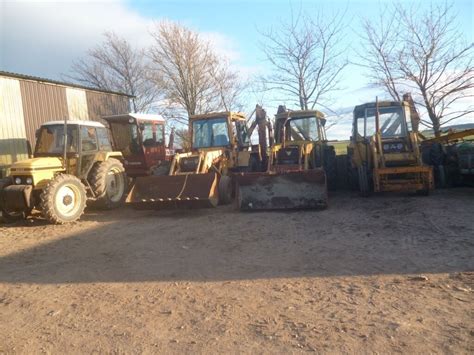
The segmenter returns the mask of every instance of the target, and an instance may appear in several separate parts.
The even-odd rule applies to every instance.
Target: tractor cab
[[[195,115],[190,117],[192,137],[192,149],[195,150],[201,149],[222,147],[233,148],[240,150],[250,147],[250,139],[246,123],[246,119],[244,115],[239,113],[234,113],[223,112],[200,115]]]
[[[377,101],[356,106],[353,115],[353,130],[348,153],[353,169],[353,176],[357,176],[357,180],[361,194],[365,196],[373,189],[374,192],[393,191],[415,191],[420,194],[427,194],[433,187],[432,169],[423,164],[419,150],[418,135],[416,129],[419,117],[410,96],[404,95],[408,99],[399,102],[387,101]]]
[[[295,168],[300,169],[297,165],[306,164],[305,169],[322,165],[322,158],[324,155],[324,144],[327,140],[324,126],[326,121],[322,112],[316,110],[296,111],[285,110],[278,113],[275,117],[275,138],[276,144],[273,149],[275,151],[274,164],[295,165]],[[306,155],[309,158],[305,159]]]
[[[122,152],[124,159],[124,165],[127,175],[131,177],[143,176],[152,174],[153,170],[163,165],[170,160],[174,153],[171,147],[168,149],[165,144],[165,119],[160,115],[130,114],[103,117],[107,121],[109,125],[115,149]]]
[[[326,136],[324,128],[325,123],[324,114],[315,110],[313,111],[291,111],[280,113],[275,116],[275,131],[279,133],[275,137],[277,143],[282,143],[283,140],[288,141],[309,141],[314,142],[322,140],[326,140]]]
[[[417,163],[417,157],[414,153],[415,149],[412,145],[412,140],[410,136],[411,127],[410,108],[406,102],[379,102],[377,109],[375,103],[370,103],[357,106],[354,110],[353,141],[363,145],[364,149],[370,149],[370,145],[375,147],[378,143],[376,142],[377,134],[380,138],[381,146],[381,154],[383,154],[386,166],[397,166]],[[378,115],[379,132],[377,132],[376,115]]]

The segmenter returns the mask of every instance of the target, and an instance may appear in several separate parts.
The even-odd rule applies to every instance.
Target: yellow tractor
[[[76,221],[83,214],[87,199],[100,207],[108,209],[119,206],[123,200],[126,184],[124,169],[120,160],[123,155],[119,152],[112,151],[107,128],[100,123],[91,121],[69,121],[53,121],[45,123],[37,130],[37,140],[33,158],[14,163],[10,168],[11,174],[5,179],[0,180],[0,208],[4,219],[10,221],[26,218],[34,208],[40,210],[44,218],[51,223],[60,224]]]
[[[192,140],[190,152],[176,154],[172,161],[169,174],[164,176],[157,176],[137,177],[131,190],[125,202],[139,208],[144,209],[216,207],[218,203],[225,204],[230,203],[233,197],[233,173],[255,169],[259,167],[261,160],[261,153],[258,145],[251,145],[247,128],[245,114],[232,112],[220,112],[216,113],[189,116],[189,123]]]
[[[238,193],[238,205],[241,210],[303,209],[310,208],[320,209],[327,207],[328,187],[328,182],[335,183],[335,172],[336,164],[334,147],[327,145],[324,114],[316,110],[298,111],[287,110],[284,106],[280,106],[275,119],[275,143],[271,147],[266,172],[243,173],[238,175],[237,179]]]
[[[372,191],[376,192],[393,191],[411,191],[424,195],[428,194],[433,188],[433,176],[432,167],[424,164],[420,153],[417,128],[419,119],[412,101],[406,100],[399,102],[385,101],[379,102],[377,98],[376,102],[368,103],[355,107],[353,117],[353,131],[350,144],[348,148],[348,154],[353,170],[353,176],[357,177],[359,189],[362,195],[366,196]]]

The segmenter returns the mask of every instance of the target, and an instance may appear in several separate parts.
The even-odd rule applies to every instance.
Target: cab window
[[[97,146],[97,141],[96,128],[94,127],[90,127],[85,126],[81,127],[81,140],[82,150],[83,152],[96,151],[98,147]]]
[[[155,140],[153,134],[153,127],[152,123],[146,122],[141,125],[142,131],[142,137],[143,145],[146,147],[150,147],[155,145]]]
[[[97,134],[99,146],[99,150],[104,151],[108,151],[112,150],[111,144],[110,141],[107,130],[106,128],[98,127],[97,130]]]
[[[164,125],[160,124],[156,124],[158,125],[155,125],[156,129],[156,143],[159,145],[164,145]]]

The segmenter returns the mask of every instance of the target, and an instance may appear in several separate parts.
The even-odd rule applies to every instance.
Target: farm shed
[[[121,93],[108,91],[42,78],[7,72],[0,71],[0,177],[5,175],[6,169],[14,162],[28,157],[28,141],[34,149],[36,129],[43,123],[50,120],[75,119],[101,121],[100,117],[128,113],[130,109],[129,100],[131,96]]]

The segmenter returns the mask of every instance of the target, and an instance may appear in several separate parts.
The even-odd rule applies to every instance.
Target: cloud
[[[127,8],[125,4],[119,1],[104,1],[98,2],[76,1],[72,2],[7,2],[2,4],[1,39],[1,51],[0,64],[2,69],[17,72],[54,78],[59,78],[60,74],[68,71],[72,61],[84,55],[87,50],[101,41],[103,32],[111,30],[131,41],[136,46],[144,46],[150,41],[147,30],[152,21],[145,18]]]
[[[149,32],[153,27],[154,22],[165,18],[148,18],[130,8],[124,1],[110,0],[91,1],[83,0],[77,1],[47,2],[43,1],[13,2],[3,2],[0,6],[0,70],[9,71],[55,79],[60,79],[62,74],[68,72],[73,61],[84,56],[87,50],[100,43],[103,39],[103,33],[107,31],[113,31],[126,39],[136,48],[148,47],[153,42]],[[253,69],[238,64],[241,55],[236,41],[228,36],[217,32],[201,32],[202,36],[209,41],[219,55],[226,56],[237,69],[245,74],[250,73]]]

